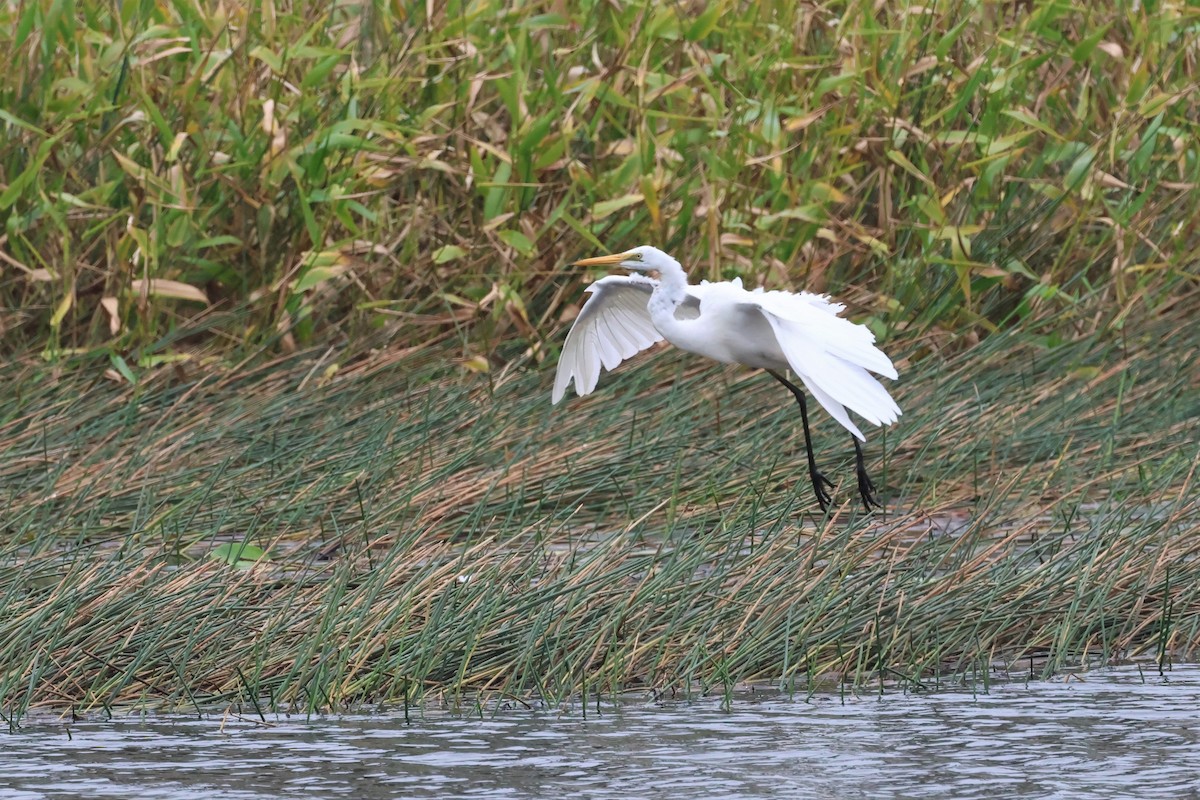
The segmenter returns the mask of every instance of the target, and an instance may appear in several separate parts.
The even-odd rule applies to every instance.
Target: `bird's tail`
[[[813,342],[813,333],[799,323],[767,314],[783,352],[792,369],[826,411],[861,440],[866,439],[845,413],[847,408],[875,425],[894,424],[902,411],[887,391],[868,370],[892,377],[897,376],[894,367],[886,356],[874,346],[874,339],[868,330],[845,320],[847,337],[822,337],[823,347],[806,347],[804,342]]]

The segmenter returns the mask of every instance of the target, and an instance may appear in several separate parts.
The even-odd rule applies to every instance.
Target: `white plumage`
[[[816,468],[809,437],[806,403],[802,391],[780,374],[790,369],[828,413],[855,436],[859,489],[866,507],[876,504],[873,485],[866,474],[859,442],[866,439],[847,414],[847,408],[875,425],[894,424],[902,411],[871,372],[893,379],[898,375],[890,359],[876,347],[872,331],[839,316],[845,307],[824,295],[744,289],[740,280],[690,285],[679,262],[656,248],[644,246],[623,253],[582,260],[579,265],[611,264],[658,273],[659,279],[640,274],[606,276],[588,286],[589,297],[567,336],[558,365],[551,402],[559,403],[572,381],[580,397],[595,390],[601,369],[612,370],[622,361],[664,339],[678,348],[719,361],[766,369],[793,393],[802,410],[811,478],[819,505],[825,509],[830,498],[822,486],[833,486]]]

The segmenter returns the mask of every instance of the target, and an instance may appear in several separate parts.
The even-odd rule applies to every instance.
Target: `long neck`
[[[654,291],[648,303],[648,309],[655,327],[666,336],[667,330],[677,324],[675,309],[684,302],[687,296],[687,276],[677,261],[672,261],[659,268],[659,284]]]

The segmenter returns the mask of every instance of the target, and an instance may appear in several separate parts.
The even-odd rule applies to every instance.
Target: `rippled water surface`
[[[279,797],[585,797],[589,798],[768,797],[807,798],[1200,797],[1200,667],[1189,665],[1166,674],[1123,667],[1049,682],[994,684],[986,695],[962,692],[841,699],[824,695],[805,702],[776,695],[738,696],[727,711],[716,701],[664,704],[630,702],[581,719],[579,707],[568,712],[501,711],[481,719],[427,713],[406,725],[402,716],[366,715],[310,719],[268,718],[269,726],[211,718],[160,718],[71,724],[34,722],[0,738],[0,797],[274,798]]]

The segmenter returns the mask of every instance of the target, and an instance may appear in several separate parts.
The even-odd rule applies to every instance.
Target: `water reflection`
[[[847,700],[823,695],[807,703],[774,696],[738,697],[728,712],[716,700],[662,705],[632,703],[583,719],[573,713],[510,711],[480,720],[427,714],[408,725],[391,714],[307,720],[276,718],[270,728],[210,719],[92,722],[71,725],[71,739],[60,724],[33,724],[0,739],[0,774],[5,798],[98,797],[180,798],[374,797],[573,797],[602,798],[753,797],[820,798],[928,797],[1151,798],[1200,797],[1200,666],[1177,667],[1164,678],[1130,668],[1091,673],[1079,679],[993,686],[989,693],[947,692],[922,696],[891,695]]]

